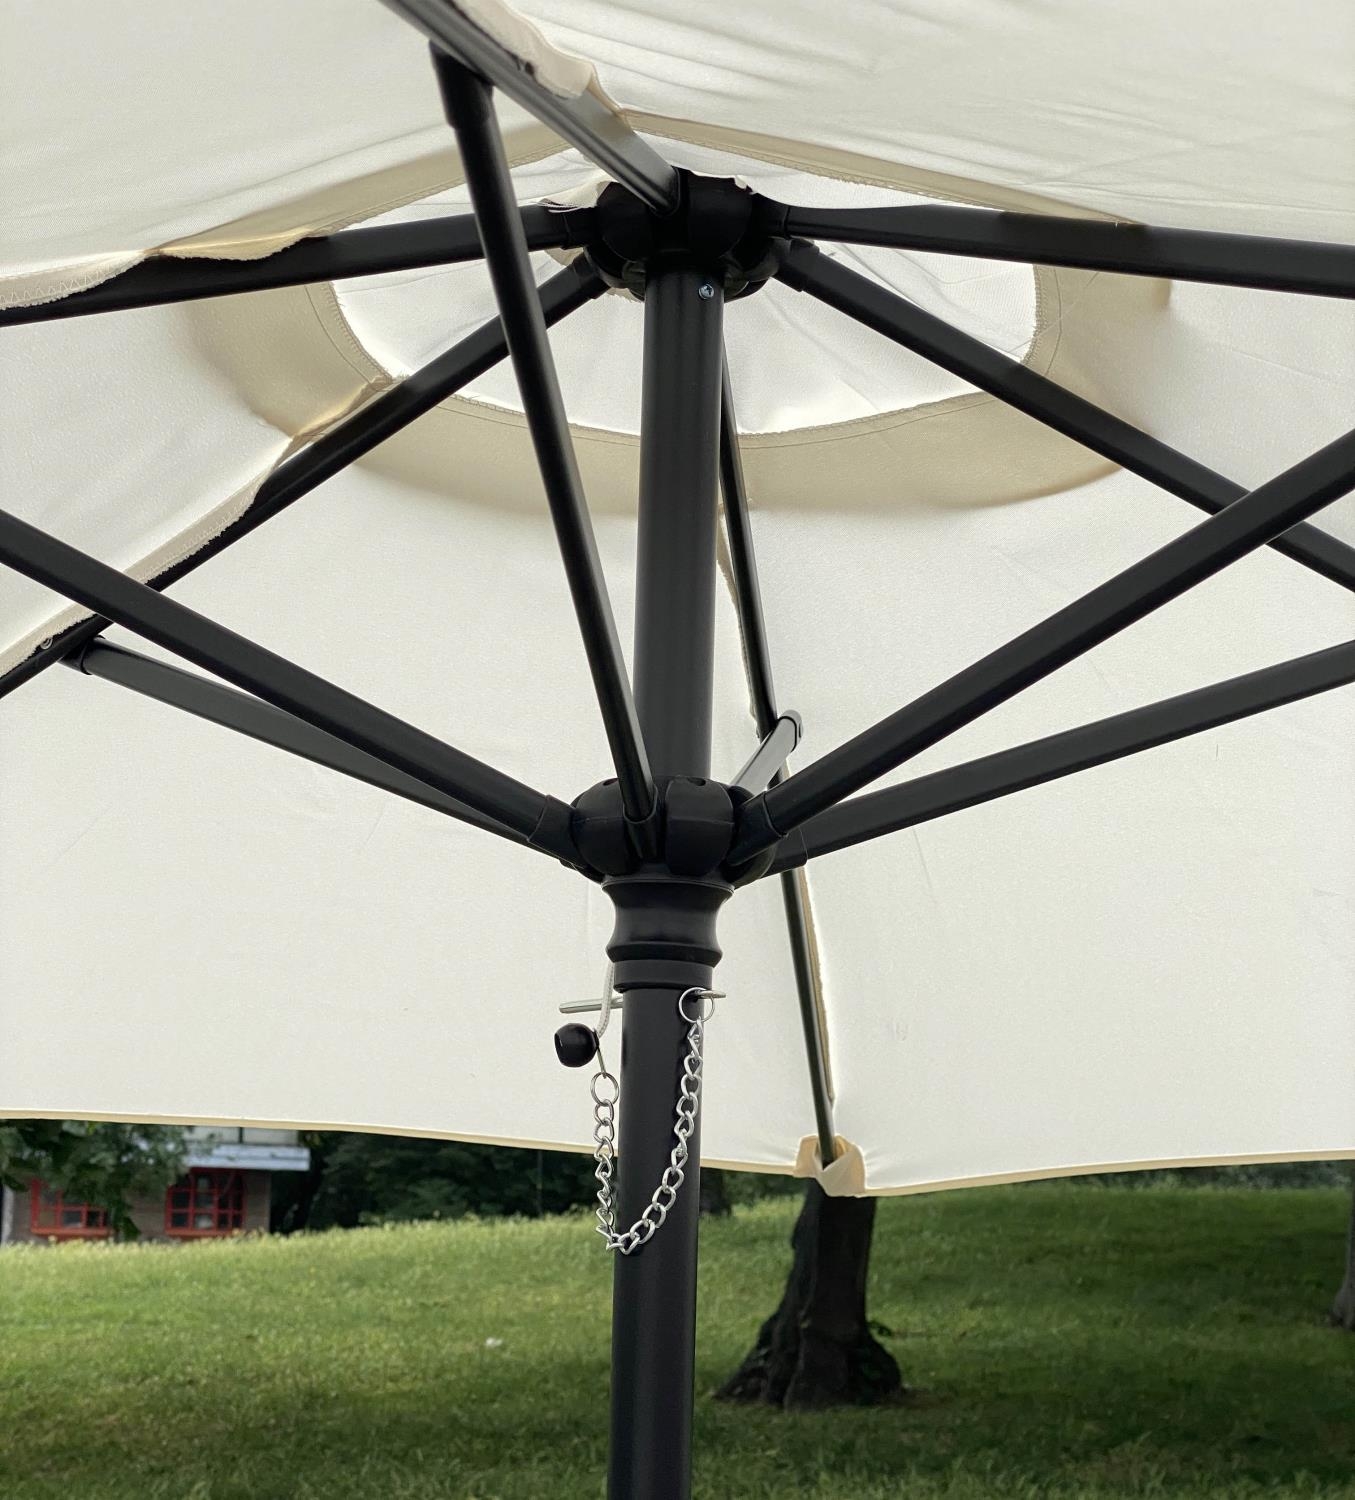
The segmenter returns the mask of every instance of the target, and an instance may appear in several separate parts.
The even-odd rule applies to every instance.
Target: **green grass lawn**
[[[955,1193],[881,1203],[871,1305],[916,1395],[890,1407],[796,1416],[714,1404],[707,1392],[734,1367],[781,1290],[795,1199],[771,1200],[703,1230],[695,1481],[702,1500],[1036,1497],[1355,1496],[1355,1339],[1321,1324],[1339,1269],[1347,1200],[1339,1191],[1123,1190],[1052,1185]],[[0,1252],[0,1497],[159,1500],[537,1500],[603,1496],[610,1262],[584,1218],[423,1226],[177,1247],[82,1247]]]

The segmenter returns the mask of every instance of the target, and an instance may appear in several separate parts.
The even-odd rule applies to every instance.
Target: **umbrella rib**
[[[614,765],[626,818],[653,843],[657,810],[655,784],[609,600],[545,326],[533,286],[531,270],[504,149],[494,114],[491,84],[436,47],[432,55],[447,115],[456,135],[491,278]]]
[[[1355,487],[1355,432],[1350,432],[1205,520],[883,720],[743,806],[731,859],[749,859],[807,821],[1211,576]]]
[[[678,172],[636,133],[605,101],[590,89],[572,95],[548,87],[538,79],[534,65],[518,57],[463,12],[450,0],[384,0],[388,7],[421,32],[438,49],[495,86],[660,214],[673,211],[679,202]]]
[[[570,807],[520,782],[196,612],[7,512],[0,511],[0,562],[57,591],[279,709],[455,799],[574,866],[581,862],[570,833]]]
[[[250,694],[116,644],[97,639],[63,660],[65,665],[292,754],[527,847],[533,847],[522,833],[380,760]]]
[[[857,209],[809,208],[776,204],[782,233],[808,239],[1009,261],[1075,267],[1119,273],[1344,298],[1355,297],[1355,245],[1170,228],[1042,214],[1006,212],[954,205],[920,205]]]
[[[758,732],[765,745],[783,719],[776,702],[769,641],[762,601],[727,356],[722,371],[719,465],[726,538],[730,555],[734,602],[743,647],[744,663]],[[825,1167],[837,1157],[831,1081],[828,1068],[824,999],[810,931],[811,918],[800,875],[788,868],[779,878],[802,1029],[821,1161]],[[776,770],[771,784],[778,785],[784,776],[784,765]]]
[[[501,322],[495,318],[379,396],[282,464],[265,479],[245,512],[195,552],[166,569],[150,582],[155,589],[167,588],[257,528],[501,361],[508,352]],[[111,622],[96,616],[64,629],[0,677],[0,698],[98,635]],[[589,267],[577,261],[541,285],[540,304],[544,320],[551,325],[604,292],[607,287]]]
[[[786,872],[810,859],[1248,717],[1355,682],[1355,642],[1348,642],[926,775],[881,791],[849,799],[813,817],[778,844],[770,872]]]
[[[48,302],[0,310],[0,326],[12,326],[330,281],[480,260],[482,253],[473,214],[354,229],[333,235],[308,238],[259,259],[241,260],[156,254],[97,286]],[[580,247],[591,238],[594,215],[591,209],[558,210],[536,205],[521,209],[524,233],[530,250]]]
[[[1245,488],[1058,385],[1029,367],[993,349],[868,278],[832,260],[802,240],[794,244],[777,276],[793,289],[805,291],[857,321],[1207,513],[1216,514],[1246,493]],[[1355,590],[1355,548],[1313,526],[1299,525],[1269,544],[1281,553],[1348,589]]]

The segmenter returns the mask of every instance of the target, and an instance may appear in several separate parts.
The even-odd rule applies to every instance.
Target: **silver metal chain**
[[[614,1188],[616,1106],[619,1095],[619,1081],[608,1071],[598,1050],[599,1070],[591,1081],[591,1093],[594,1103],[595,1176],[598,1183],[597,1229],[608,1249],[628,1256],[647,1242],[665,1221],[684,1182],[690,1143],[699,1110],[705,1024],[710,1018],[719,993],[694,986],[683,992],[676,1001],[679,1014],[688,1026],[687,1047],[675,1110],[674,1141],[668,1164],[643,1214],[625,1232],[617,1232]],[[695,1009],[688,1009],[688,1001],[696,1000]]]

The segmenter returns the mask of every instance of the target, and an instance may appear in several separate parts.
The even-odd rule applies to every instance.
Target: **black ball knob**
[[[598,1049],[598,1039],[594,1029],[579,1023],[569,1023],[558,1029],[554,1037],[555,1049],[560,1062],[568,1067],[575,1068],[586,1066],[596,1056]]]

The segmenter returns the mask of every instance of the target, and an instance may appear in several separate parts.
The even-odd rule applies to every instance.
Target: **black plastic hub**
[[[658,777],[658,858],[645,859],[640,851],[645,844],[625,817],[616,780],[601,782],[574,799],[571,834],[584,863],[600,879],[616,910],[616,924],[608,951],[616,968],[616,988],[657,987],[679,983],[691,964],[716,965],[721,954],[715,935],[716,915],[736,887],[761,873],[770,857],[737,868],[728,863],[738,807],[750,794],[708,778]]]
[[[646,873],[682,879],[718,878],[734,886],[756,877],[771,860],[762,856],[746,865],[734,865],[728,860],[738,809],[751,793],[705,777],[657,777],[656,835],[653,846],[640,836],[640,829],[626,818],[617,781],[610,779],[593,786],[573,800],[569,834],[588,872],[603,880]],[[646,858],[643,849],[657,846],[657,857]]]
[[[648,268],[659,256],[680,256],[706,273],[729,300],[755,292],[775,273],[788,242],[780,236],[785,210],[729,179],[707,177],[681,171],[681,204],[672,214],[659,215],[618,183],[603,190],[595,209],[596,236],[583,252],[608,285],[625,288],[643,299]]]

